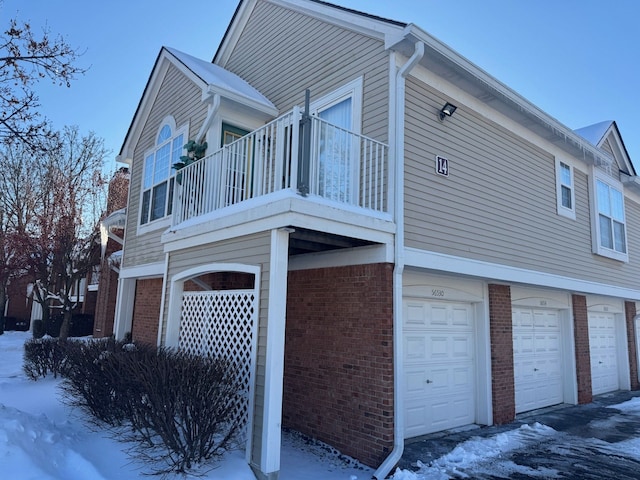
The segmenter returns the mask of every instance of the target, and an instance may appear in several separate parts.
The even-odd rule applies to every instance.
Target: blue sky
[[[640,1],[630,0],[332,0],[337,4],[369,13],[417,25],[451,47],[570,128],[575,129],[605,120],[616,120],[629,154],[640,172]],[[206,60],[211,60],[222,38],[238,2],[234,0],[126,0],[95,1],[89,0],[0,0],[0,27],[4,28],[11,16],[30,21],[36,29],[46,25],[54,33],[60,33],[72,45],[84,52],[78,64],[90,69],[67,89],[42,83],[37,86],[42,105],[41,111],[57,128],[77,124],[82,132],[94,131],[112,152],[108,159],[108,170],[116,169],[115,157],[119,151],[158,52],[164,44]]]

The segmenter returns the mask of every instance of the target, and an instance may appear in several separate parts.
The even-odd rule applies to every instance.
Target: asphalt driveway
[[[521,479],[610,480],[640,480],[640,392],[617,392],[596,397],[593,403],[581,406],[561,406],[535,411],[519,416],[514,423],[502,426],[475,428],[464,431],[448,432],[424,437],[407,443],[400,468],[415,471],[415,480],[476,479],[494,480],[499,479],[517,480]]]

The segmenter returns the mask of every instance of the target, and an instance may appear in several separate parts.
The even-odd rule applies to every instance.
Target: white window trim
[[[575,177],[573,165],[566,160],[556,157],[555,160],[556,182],[557,214],[574,220],[576,219],[575,198]],[[561,175],[561,163],[569,167],[571,179],[571,204],[572,208],[565,207],[562,203],[562,187],[563,185]]]
[[[324,96],[310,103],[310,109],[313,114],[319,110],[323,110],[348,98],[352,99],[352,124],[350,130],[355,133],[360,134],[362,125],[363,91],[363,78],[359,77],[354,80],[344,85]]]
[[[140,179],[140,190],[137,217],[137,233],[138,235],[162,229],[165,229],[171,226],[171,215],[165,215],[164,217],[150,221],[145,224],[141,224],[141,212],[143,201],[143,197],[145,190],[144,186],[145,164],[145,160],[149,154],[157,150],[157,139],[163,127],[168,124],[172,130],[171,143],[175,137],[183,134],[185,145],[189,139],[188,122],[178,128],[176,123],[174,117],[169,115],[164,118],[160,124],[155,134],[153,147],[146,150],[141,160],[142,164],[142,175]],[[170,166],[168,181],[175,175],[175,170]]]
[[[599,255],[623,262],[629,262],[629,249],[627,232],[628,228],[626,218],[626,213],[624,189],[621,182],[595,166],[591,166],[590,196],[591,218],[592,242],[592,249],[593,253]],[[621,192],[622,196],[624,217],[624,234],[625,238],[626,252],[624,253],[601,246],[600,241],[600,228],[598,204],[597,193],[597,182],[598,180]]]
[[[363,94],[363,77],[361,76],[347,83],[327,94],[310,103],[310,115],[317,115],[319,111],[327,109],[345,100],[350,98],[352,110],[351,114],[351,126],[347,129],[356,134],[361,134],[362,126]],[[350,202],[356,202],[359,195],[360,181],[359,183],[360,171],[359,172],[360,165],[356,162],[352,162],[350,175],[352,180]],[[353,151],[353,158],[359,158],[359,152]],[[358,148],[358,145],[353,145],[354,149]]]

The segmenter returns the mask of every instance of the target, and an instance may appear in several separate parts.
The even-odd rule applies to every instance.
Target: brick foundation
[[[325,442],[375,468],[387,457],[393,446],[393,264],[374,264],[289,272],[285,357],[283,425]]]
[[[132,339],[136,341],[153,345],[157,345],[158,328],[159,324],[160,308],[162,301],[162,278],[155,279],[137,280],[132,325]]]
[[[627,345],[629,358],[630,378],[630,384],[631,390],[640,390],[640,383],[638,379],[638,368],[637,353],[636,338],[635,323],[634,319],[636,315],[636,307],[635,302],[626,301],[625,304],[625,313],[627,332]]]
[[[592,399],[591,366],[590,354],[589,331],[587,308],[587,300],[585,296],[579,295],[572,295],[572,303],[574,322],[574,332],[576,367],[576,372],[578,396],[578,403],[583,404],[590,403]]]
[[[511,294],[509,286],[492,284],[488,286],[489,295],[491,351],[492,383],[493,411],[493,420],[495,424],[504,424],[515,420],[515,393],[513,347],[513,335]]]

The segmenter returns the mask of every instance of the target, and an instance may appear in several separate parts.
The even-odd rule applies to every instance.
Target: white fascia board
[[[161,277],[164,275],[165,265],[165,261],[131,267],[127,267],[121,268],[120,273],[120,278],[152,278]]]
[[[327,209],[314,204],[315,202],[300,198],[285,198],[262,204],[261,208],[244,209],[225,216],[213,216],[207,220],[190,226],[166,231],[161,237],[165,252],[169,252],[266,231],[283,227],[298,227],[362,239],[381,244],[393,244],[395,225],[392,221],[355,213],[334,208],[328,213]]]
[[[481,84],[486,88],[533,118],[559,138],[563,138],[590,155],[597,161],[610,165],[613,161],[610,155],[591,144],[582,137],[539,108],[503,83],[458,53],[442,42],[415,25],[410,23],[405,29],[404,39],[413,44],[417,41],[424,42],[426,49],[442,57],[454,67],[463,72],[469,77]]]
[[[220,66],[224,67],[230,56],[233,51],[233,48],[237,42],[245,27],[258,0],[240,0],[239,6],[232,19],[232,23],[229,25],[228,30],[223,39],[223,41],[219,47],[213,60],[214,63]]]
[[[319,19],[328,23],[336,25],[352,31],[380,40],[384,40],[388,36],[397,35],[404,30],[404,26],[396,25],[394,21],[377,18],[364,12],[357,13],[357,11],[351,12],[335,6],[303,0],[264,0],[276,5],[296,11]]]
[[[638,301],[640,297],[640,290],[633,289],[541,272],[455,256],[412,248],[405,248],[405,261],[407,267],[417,267],[447,273],[473,276],[490,281],[507,282],[566,290],[567,291],[601,295]]]
[[[215,84],[209,84],[202,96],[208,97],[212,95],[219,94],[224,99],[230,100],[244,106],[265,114],[270,118],[276,117],[279,112],[277,108],[267,105],[263,103],[238,94]]]
[[[146,87],[132,121],[120,153],[116,158],[117,161],[131,165],[133,156],[134,147],[138,142],[162,84],[161,79],[166,75],[169,65],[173,65],[177,68],[205,92],[207,85],[172,54],[163,47],[155,63]]]

